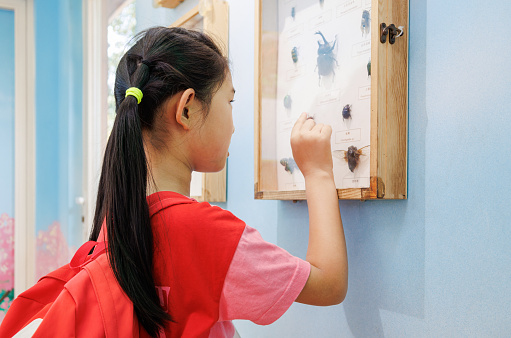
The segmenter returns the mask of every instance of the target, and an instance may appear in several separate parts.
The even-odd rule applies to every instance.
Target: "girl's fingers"
[[[302,128],[307,131],[311,131],[316,125],[316,124],[313,119],[308,119],[303,123],[303,127]]]
[[[330,137],[332,133],[332,127],[330,125],[326,125],[322,128],[321,133],[324,134],[326,135],[324,136]]]
[[[302,113],[298,119],[295,123],[292,130],[292,134],[301,129],[304,123],[307,119],[307,115],[306,113]]]
[[[316,123],[313,118],[309,118],[306,113],[302,113],[298,119],[295,123],[292,130],[292,134],[301,131],[299,130],[308,131],[312,131],[321,134],[327,133],[330,137],[332,130],[330,125],[326,125],[322,123]]]
[[[317,132],[317,133],[326,138],[328,138],[330,137],[332,133],[332,129],[330,125],[319,123],[321,124],[317,124],[313,129],[313,131]]]
[[[313,129],[313,131],[320,133],[321,133],[323,128],[324,128],[324,124],[320,123],[319,123],[315,125]]]

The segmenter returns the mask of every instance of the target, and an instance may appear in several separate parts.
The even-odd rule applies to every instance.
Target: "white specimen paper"
[[[368,72],[368,63],[371,55],[370,24],[370,0],[279,0],[278,9],[278,25],[279,33],[276,108],[276,153],[278,162],[278,190],[304,190],[304,179],[300,172],[293,164],[292,153],[289,140],[292,127],[302,112],[306,112],[318,122],[332,125],[332,144],[335,184],[338,189],[353,188],[367,188],[370,184],[370,76]],[[357,166],[351,171],[345,158],[349,146],[356,146],[361,154]],[[342,110],[346,105],[350,106],[351,117],[347,119],[343,118]],[[327,51],[333,49],[324,56],[317,52],[320,47]],[[320,76],[320,70],[325,68],[330,71],[328,75]]]

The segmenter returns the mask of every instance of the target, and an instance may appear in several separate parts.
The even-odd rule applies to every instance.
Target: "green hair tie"
[[[142,91],[138,88],[134,87],[131,87],[126,90],[126,94],[125,97],[129,96],[130,95],[136,97],[138,105],[141,102],[143,95]]]

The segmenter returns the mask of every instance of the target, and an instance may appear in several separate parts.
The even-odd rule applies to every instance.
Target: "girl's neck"
[[[181,160],[172,156],[163,156],[155,157],[146,153],[149,164],[150,173],[148,173],[148,190],[147,195],[161,191],[172,191],[186,196],[190,196],[191,168]]]
[[[154,182],[148,182],[148,190],[147,195],[154,194],[152,193],[163,191],[172,191],[188,197],[190,196],[190,180],[186,183],[187,180],[182,180],[178,181],[174,180],[169,180],[165,178],[160,179],[156,179],[156,175],[153,171]]]

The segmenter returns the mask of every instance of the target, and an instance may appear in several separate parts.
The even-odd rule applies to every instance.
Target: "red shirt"
[[[165,332],[160,332],[160,337],[233,337],[234,329],[230,320],[235,319],[248,319],[260,324],[268,324],[276,320],[289,308],[303,288],[310,274],[310,264],[263,240],[259,233],[229,212],[205,202],[201,203],[177,193],[171,192],[160,192],[148,196],[148,201],[154,240],[154,277],[161,304],[170,314],[174,322],[170,322]]]
[[[161,192],[150,195],[148,199],[154,242],[154,278],[163,308],[169,312],[173,320],[165,331],[165,337],[208,337],[211,327],[218,321],[220,299],[225,278],[240,238],[246,225],[230,213],[207,203],[199,203],[182,195],[172,192]]]

